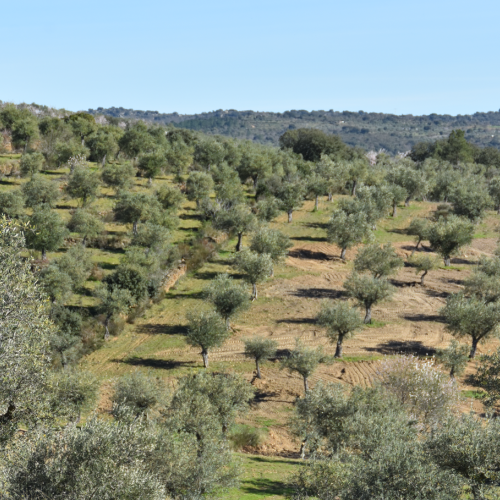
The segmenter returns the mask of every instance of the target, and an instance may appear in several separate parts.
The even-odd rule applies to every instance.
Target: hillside
[[[316,128],[328,133],[337,134],[350,146],[358,146],[368,150],[384,149],[393,154],[409,150],[416,143],[422,141],[432,141],[447,137],[452,130],[459,128],[465,130],[467,140],[476,145],[500,147],[500,140],[497,130],[500,126],[500,112],[476,113],[472,115],[461,115],[455,116],[434,114],[421,116],[341,111],[315,111],[293,110],[282,113],[228,110],[220,110],[192,115],[183,115],[176,113],[160,113],[156,111],[143,111],[112,107],[106,108],[89,109],[89,113],[96,115],[104,115],[131,120],[141,120],[164,125],[169,124],[210,134],[219,134],[266,144],[277,145],[279,138],[285,131],[296,128]]]

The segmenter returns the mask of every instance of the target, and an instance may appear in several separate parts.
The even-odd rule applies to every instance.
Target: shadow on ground
[[[170,370],[183,367],[191,367],[197,364],[193,361],[179,361],[170,359],[166,360],[151,358],[139,358],[135,357],[122,360],[113,360],[113,362],[118,363],[122,363],[127,364],[133,366],[141,366],[151,368]]]
[[[140,325],[136,328],[138,333],[160,335],[183,335],[183,336],[187,334],[187,328],[185,325],[175,324],[177,325],[172,325],[153,323],[149,323],[144,325]]]
[[[366,348],[367,351],[377,352],[383,354],[395,354],[399,353],[420,355],[432,355],[436,353],[436,350],[434,348],[426,346],[420,341],[390,341],[380,344],[373,348]]]

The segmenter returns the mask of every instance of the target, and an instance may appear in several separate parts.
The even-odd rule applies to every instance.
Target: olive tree
[[[137,227],[139,222],[153,221],[161,217],[161,206],[156,197],[145,193],[122,192],[119,197],[113,209],[115,220],[120,222],[132,224],[133,233],[137,235]]]
[[[426,195],[429,189],[428,182],[424,171],[413,168],[413,162],[406,158],[403,165],[399,165],[388,172],[386,179],[391,183],[398,185],[405,189],[407,194],[404,205],[409,206],[409,202],[417,197]]]
[[[178,188],[173,186],[163,185],[156,193],[157,198],[163,208],[170,211],[175,212],[180,208],[182,204],[185,200],[184,196]]]
[[[47,410],[47,394],[45,387],[50,365],[49,348],[49,340],[55,329],[49,318],[48,301],[31,269],[31,260],[23,258],[22,253],[25,246],[24,235],[24,227],[14,222],[3,219],[0,223],[0,293],[2,297],[2,305],[0,312],[0,442],[1,446],[18,432],[19,425],[30,429],[41,420],[50,418],[51,414]]]
[[[488,188],[489,190],[489,194],[492,200],[494,207],[498,214],[500,214],[500,176],[494,176],[489,182]]]
[[[488,303],[481,299],[476,297],[465,297],[462,293],[450,295],[447,300],[447,305],[439,311],[443,316],[447,325],[447,330],[454,336],[458,338],[470,337],[472,341],[471,348],[469,356],[471,359],[475,357],[478,344],[489,338],[498,335],[500,322],[500,303]]]
[[[437,269],[439,264],[436,258],[432,256],[423,254],[418,254],[410,259],[409,261],[415,268],[416,275],[422,273],[420,278],[420,282],[421,286],[425,286],[425,278],[430,270]]]
[[[206,300],[214,305],[215,309],[226,322],[226,327],[229,328],[231,319],[249,306],[249,294],[244,286],[234,281],[226,272],[217,276],[204,291]]]
[[[334,243],[341,248],[341,252],[340,259],[345,260],[346,250],[360,243],[364,240],[370,238],[372,234],[370,225],[367,220],[366,215],[362,212],[353,213],[349,214],[342,210],[337,210],[332,213],[331,218],[327,226],[327,241]]]
[[[397,217],[397,208],[398,204],[406,200],[407,196],[407,190],[403,187],[396,184],[392,184],[388,186],[388,190],[390,194],[391,203],[392,207],[392,217]]]
[[[161,150],[157,150],[153,152],[146,153],[140,156],[137,165],[139,170],[144,176],[149,178],[149,183],[151,183],[153,178],[157,177],[162,171],[166,165],[166,160],[164,152]]]
[[[355,335],[356,330],[362,328],[363,323],[358,311],[345,302],[324,302],[317,317],[317,322],[322,326],[326,328],[328,340],[332,343],[336,342],[336,347],[335,358],[342,358],[343,341]]]
[[[242,240],[243,234],[252,231],[256,225],[256,218],[247,205],[242,204],[238,204],[226,210],[221,210],[217,212],[213,220],[213,225],[216,229],[228,232],[236,233],[238,238],[236,246],[236,251],[239,252],[242,248]]]
[[[110,187],[116,191],[129,189],[132,185],[136,170],[130,162],[127,162],[123,164],[108,164],[102,169],[101,174],[102,180],[106,186]]]
[[[303,379],[305,395],[307,394],[309,389],[308,381],[310,376],[313,374],[320,364],[328,361],[323,352],[321,346],[315,349],[307,348],[297,339],[295,349],[291,350],[288,356],[284,358],[280,361],[280,369],[285,369],[292,373],[298,373]]]
[[[278,344],[275,340],[262,338],[263,337],[255,337],[253,338],[244,340],[245,351],[244,352],[245,357],[253,359],[256,364],[256,374],[257,378],[261,379],[260,362],[270,359],[276,355]]]
[[[47,295],[53,303],[64,304],[69,299],[72,294],[74,289],[73,282],[69,274],[59,268],[56,264],[53,263],[48,266],[43,268],[40,272],[39,276],[41,285]]]
[[[81,288],[90,275],[93,267],[92,256],[89,250],[87,250],[81,245],[74,245],[67,250],[63,255],[57,258],[54,262],[61,270],[69,275],[75,289]]]
[[[416,243],[415,247],[412,251],[412,256],[418,248],[421,242],[428,239],[428,237],[430,226],[430,221],[427,219],[420,218],[416,218],[411,220],[410,224],[407,230],[407,234],[416,236]]]
[[[250,250],[246,250],[237,254],[235,262],[239,270],[245,273],[245,280],[251,284],[253,288],[252,300],[257,300],[257,284],[266,280],[271,274],[273,266],[272,257],[268,254],[259,254]]]
[[[307,179],[306,190],[307,195],[312,197],[315,201],[315,206],[314,210],[318,212],[319,206],[319,196],[326,194],[326,187],[325,180],[322,176],[315,172]]]
[[[60,195],[57,184],[41,174],[35,174],[30,180],[22,186],[22,192],[24,196],[26,206],[32,208],[42,205],[46,205],[50,207],[54,206]]]
[[[473,222],[478,222],[484,215],[486,210],[492,207],[493,203],[486,186],[483,186],[482,179],[478,178],[465,183],[461,183],[458,187],[453,190],[450,196],[450,200],[453,206],[453,214],[464,217]]]
[[[190,346],[201,347],[201,354],[203,359],[204,367],[208,368],[209,361],[208,358],[210,349],[221,346],[231,335],[230,330],[226,329],[226,324],[223,318],[214,310],[209,312],[191,312],[187,314],[188,323],[188,330],[186,336],[186,340]]]
[[[274,275],[274,265],[284,261],[288,253],[289,248],[293,247],[293,244],[288,236],[278,230],[272,229],[266,226],[261,226],[254,232],[249,249],[260,254],[269,254],[273,263],[273,269],[270,275]]]
[[[72,198],[80,199],[83,206],[85,206],[90,200],[94,199],[97,194],[100,184],[99,176],[97,172],[91,170],[87,167],[78,167],[70,174],[66,188],[66,193]]]
[[[431,247],[443,257],[445,267],[450,265],[451,256],[457,252],[462,247],[471,243],[474,231],[474,223],[464,218],[452,215],[445,219],[441,218],[429,228],[428,237]]]
[[[24,198],[20,190],[9,190],[0,192],[0,214],[10,218],[17,218],[24,214]]]
[[[404,265],[403,259],[399,257],[390,243],[381,246],[374,244],[367,245],[359,251],[354,261],[354,267],[355,271],[360,272],[369,271],[376,279],[387,277],[392,275]]]
[[[371,323],[372,315],[372,306],[391,297],[395,288],[384,279],[352,273],[343,285],[349,297],[355,299],[359,305],[365,308],[365,313],[364,324]]]
[[[200,205],[200,200],[209,196],[213,189],[214,185],[213,179],[210,175],[204,172],[195,171],[190,174],[186,182],[186,194],[189,201],[195,201],[198,209]]]
[[[96,288],[94,294],[100,302],[99,308],[104,316],[104,322],[105,332],[104,339],[108,340],[110,334],[109,329],[110,320],[120,314],[125,314],[133,303],[134,302],[132,294],[128,289],[116,287],[111,287],[103,285]]]
[[[450,371],[450,377],[461,376],[465,370],[469,359],[469,348],[465,345],[460,343],[454,339],[452,339],[449,345],[446,349],[442,349],[438,350],[436,355],[437,359],[444,367]]]
[[[20,169],[22,177],[32,177],[41,170],[44,162],[44,158],[42,154],[37,152],[27,153],[23,155],[20,160]]]
[[[281,209],[285,211],[288,215],[288,222],[291,223],[293,219],[292,220],[293,211],[299,209],[303,204],[305,192],[304,183],[299,180],[295,180],[293,181],[284,181],[277,191],[276,193],[276,197],[279,201]]]
[[[30,219],[30,228],[26,233],[26,244],[28,248],[40,251],[43,259],[45,261],[47,252],[57,250],[63,243],[69,233],[63,220],[58,213],[46,207],[36,209]]]
[[[93,240],[103,233],[105,226],[101,219],[96,215],[89,211],[81,209],[77,209],[72,215],[67,227],[73,232],[78,233],[82,238],[82,245],[85,247],[88,240]]]
[[[477,371],[473,378],[473,383],[487,392],[484,401],[487,406],[492,407],[496,405],[500,399],[500,350],[498,347],[494,352],[480,356],[477,366]]]

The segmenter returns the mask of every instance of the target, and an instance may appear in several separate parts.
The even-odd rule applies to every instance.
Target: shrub
[[[235,426],[235,428],[231,433],[229,437],[233,450],[238,450],[249,447],[258,447],[262,443],[264,436],[264,432],[260,429],[255,428],[247,425],[241,425],[239,426]]]

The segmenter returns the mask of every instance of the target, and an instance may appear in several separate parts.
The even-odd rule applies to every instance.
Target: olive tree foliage
[[[6,483],[6,489],[10,498],[17,500],[28,498],[39,500],[50,498],[56,500],[75,500],[95,498],[106,500],[125,498],[132,500],[164,500],[166,496],[165,488],[148,463],[156,440],[156,434],[153,429],[142,426],[140,421],[129,425],[120,425],[94,416],[79,428],[75,424],[66,426],[62,432],[51,431],[38,433],[33,439],[23,444],[9,454]]]
[[[354,213],[348,213],[343,210],[337,210],[332,213],[331,218],[327,226],[327,241],[334,243],[341,248],[341,252],[340,259],[345,260],[346,250],[360,243],[365,240],[370,238],[372,234],[370,225],[365,214],[361,211]]]
[[[450,371],[450,378],[461,376],[465,371],[469,358],[469,353],[470,349],[465,345],[460,343],[454,339],[452,339],[449,345],[446,349],[441,349],[437,351],[436,358],[443,366],[445,368]]]
[[[149,178],[149,182],[151,183],[153,178],[157,177],[166,167],[166,160],[164,152],[161,148],[152,152],[146,153],[140,156],[137,163],[138,170],[142,173],[142,175]]]
[[[46,294],[54,304],[64,304],[71,296],[74,290],[73,287],[73,282],[70,276],[66,272],[61,270],[56,264],[52,263],[48,266],[43,268],[39,273],[40,285]]]
[[[181,407],[200,396],[204,396],[208,401],[219,430],[224,436],[234,423],[237,415],[248,412],[249,402],[254,398],[255,390],[243,377],[236,374],[203,372],[195,375],[189,375],[181,378],[177,389],[173,397],[171,408]],[[194,419],[196,415],[191,415],[190,420]],[[194,422],[187,425],[198,425]]]
[[[289,250],[293,245],[289,237],[280,231],[261,225],[253,234],[250,245],[250,250],[260,254],[269,254],[274,265],[284,261],[287,255]],[[271,274],[273,275],[274,270],[274,266]]]
[[[436,367],[434,358],[422,360],[413,355],[405,355],[383,361],[378,372],[381,385],[390,393],[394,395],[414,418],[423,423],[431,426],[444,419],[455,409],[460,399],[460,390],[454,379],[450,378]]]
[[[2,446],[17,430],[19,423],[31,427],[40,421],[50,417],[46,399],[45,385],[50,364],[49,353],[49,340],[55,329],[49,318],[48,301],[38,285],[30,268],[31,262],[22,258],[21,252],[25,246],[24,233],[25,228],[13,222],[2,219],[0,223],[0,290],[2,298],[2,306],[0,310],[0,442]]]
[[[358,311],[346,302],[323,302],[321,309],[317,317],[317,322],[326,329],[328,338],[331,343],[336,343],[336,348],[335,357],[341,359],[344,340],[351,338],[357,330],[362,328],[363,322]]]
[[[500,399],[500,349],[497,348],[497,350],[491,353],[481,355],[477,364],[477,371],[473,378],[474,384],[480,387],[486,391],[486,396],[484,399],[485,404],[491,407],[494,407]]]
[[[317,211],[319,210],[319,197],[323,195],[327,192],[324,178],[316,172],[314,172],[307,178],[305,191],[308,196],[312,197],[315,201],[315,206],[314,210]]]
[[[49,376],[49,388],[51,399],[51,409],[55,415],[61,414],[61,409],[64,416],[79,423],[82,410],[86,409],[90,410],[94,408],[97,401],[100,384],[96,376],[91,373],[73,368],[63,371],[52,372]]]
[[[115,163],[113,164],[108,164],[101,169],[101,177],[104,184],[117,192],[121,190],[129,189],[132,185],[136,170],[130,162],[126,162],[122,164]]]
[[[388,243],[382,246],[375,244],[367,245],[360,249],[354,261],[354,270],[360,272],[369,271],[375,279],[384,278],[392,275],[398,271],[403,266],[404,262],[402,258],[398,256],[391,243]]]
[[[352,273],[343,285],[346,291],[348,296],[356,300],[359,306],[365,308],[365,314],[364,323],[367,324],[371,322],[372,316],[372,306],[390,298],[394,292],[394,287],[384,279]]]
[[[22,177],[32,177],[42,169],[44,161],[44,158],[42,154],[38,152],[31,153],[27,153],[23,155],[20,160],[20,169]]]
[[[104,167],[108,159],[116,156],[119,150],[117,139],[122,135],[122,130],[116,127],[103,126],[105,127],[100,127],[88,137],[87,145],[90,150],[90,160],[101,163],[101,166]]]
[[[242,248],[242,238],[244,233],[251,232],[256,226],[256,218],[247,205],[243,204],[238,204],[226,210],[221,210],[217,212],[213,220],[213,224],[214,228],[231,233],[235,233],[237,237],[236,251],[239,252]]]
[[[24,214],[24,198],[20,190],[9,190],[0,192],[0,215],[3,215],[9,218],[18,218]]]
[[[390,193],[390,197],[392,209],[392,217],[397,217],[397,210],[398,204],[406,200],[408,193],[404,187],[397,184],[392,184],[387,186],[388,192]]]
[[[79,289],[83,286],[85,282],[89,277],[93,267],[92,256],[90,252],[80,245],[74,245],[67,250],[63,255],[54,260],[53,264],[57,266],[62,271],[68,274],[71,279],[74,288]]]
[[[47,207],[40,207],[35,210],[30,218],[30,226],[25,235],[27,248],[37,250],[41,252],[42,259],[46,259],[46,252],[57,250],[63,243],[69,233],[63,220],[58,213]]]
[[[436,222],[430,226],[428,233],[428,239],[432,248],[443,257],[445,266],[449,266],[451,257],[458,252],[460,248],[471,243],[474,231],[474,223],[464,218],[459,217],[455,215],[451,215],[447,218],[441,218]]]
[[[201,200],[208,197],[213,190],[214,184],[212,177],[208,174],[204,172],[194,171],[189,176],[186,182],[186,194],[189,201],[195,201],[197,208],[199,208]]]
[[[119,197],[113,209],[115,220],[125,223],[132,223],[133,234],[137,234],[138,223],[141,222],[160,220],[162,215],[162,209],[160,204],[155,196],[143,193],[122,192]]]
[[[450,417],[433,433],[425,444],[425,450],[433,461],[443,470],[449,471],[459,478],[466,492],[471,494],[474,500],[483,500],[494,497],[500,477],[500,421],[496,418],[479,419],[472,414],[464,415],[456,418]]]
[[[275,356],[277,351],[278,345],[277,341],[260,337],[255,337],[244,340],[245,349],[244,353],[245,357],[253,359],[256,364],[256,377],[261,379],[260,363],[269,359]]]
[[[418,248],[421,242],[428,239],[429,231],[431,224],[428,219],[420,218],[415,218],[411,220],[411,221],[409,226],[407,230],[407,234],[415,236],[416,242],[415,248],[412,251],[412,256]]]
[[[443,316],[447,325],[447,330],[457,339],[471,337],[471,347],[469,356],[471,359],[475,357],[478,344],[494,336],[498,336],[500,321],[500,304],[495,302],[487,302],[480,298],[473,296],[467,297],[462,293],[450,295],[447,300],[447,305],[439,311]]]
[[[35,174],[30,180],[22,186],[22,192],[24,196],[26,206],[32,208],[44,205],[51,207],[55,205],[60,196],[58,185],[54,182],[40,174]]]
[[[280,369],[285,369],[292,373],[297,373],[302,377],[304,385],[304,391],[306,395],[309,390],[309,379],[321,363],[325,363],[329,361],[323,352],[321,346],[315,349],[307,348],[297,339],[296,344],[294,349],[290,351],[289,355],[280,361]]]
[[[117,380],[114,386],[114,391],[111,400],[114,405],[112,412],[116,419],[128,413],[123,412],[124,408],[128,409],[133,415],[137,417],[146,415],[159,405],[167,403],[167,392],[164,382],[156,377],[138,372],[124,375]]]
[[[193,157],[196,163],[197,163],[210,171],[211,167],[217,166],[224,161],[225,153],[224,146],[219,142],[213,139],[208,139],[204,140],[201,140],[195,145]]]
[[[496,176],[489,180],[488,186],[489,194],[493,203],[493,205],[498,214],[500,214],[500,176]]]
[[[98,173],[86,167],[78,167],[70,174],[66,188],[66,193],[72,198],[79,199],[83,207],[89,202],[94,199],[100,186],[100,181]]]
[[[204,367],[208,369],[209,359],[209,351],[215,347],[219,347],[231,336],[231,332],[227,328],[224,319],[215,311],[201,312],[189,312],[187,315],[188,323],[188,328],[186,336],[187,343],[192,346],[201,348],[201,354],[203,359]]]
[[[87,210],[81,209],[77,209],[72,215],[67,227],[73,232],[79,234],[82,239],[82,245],[85,247],[88,241],[91,241],[95,239],[104,232],[105,227],[103,222],[100,217]]]
[[[390,170],[387,174],[386,179],[389,183],[398,185],[405,189],[407,194],[404,205],[409,206],[409,202],[413,199],[424,196],[428,193],[429,187],[426,176],[424,171],[415,169],[412,161],[408,159],[401,160],[401,164]]]
[[[277,217],[280,213],[279,201],[273,196],[269,196],[259,199],[255,206],[254,210],[256,211],[257,218],[261,221],[270,222]]]
[[[221,317],[225,320],[227,329],[229,327],[231,318],[249,307],[249,302],[250,296],[244,285],[234,281],[226,272],[218,275],[208,286],[204,291],[205,299],[212,304]]]
[[[176,212],[181,206],[185,200],[184,196],[178,188],[173,186],[164,185],[156,192],[156,196],[161,205],[164,209],[172,212]]]
[[[271,256],[268,254],[259,254],[250,250],[245,250],[237,254],[235,258],[235,264],[239,270],[245,273],[244,279],[251,284],[253,289],[252,300],[256,300],[258,298],[257,289],[257,284],[263,282],[271,275],[273,267],[273,262]]]
[[[458,216],[466,218],[473,222],[479,222],[484,216],[486,210],[492,207],[493,203],[486,186],[481,181],[481,179],[476,179],[471,182],[463,182],[451,192],[449,199],[453,206],[453,213]]]
[[[109,321],[120,314],[124,314],[129,311],[130,306],[134,303],[134,299],[130,291],[126,288],[112,287],[102,285],[96,288],[94,294],[96,298],[100,301],[99,309],[104,316],[104,321],[105,333],[104,338],[106,341],[109,337]]]
[[[422,273],[420,278],[420,282],[421,286],[425,286],[425,278],[429,272],[438,268],[439,264],[438,260],[434,256],[423,254],[418,254],[410,258],[409,262],[414,266],[416,274]]]
[[[292,223],[293,211],[298,209],[303,205],[305,193],[305,187],[303,181],[296,179],[298,180],[285,180],[275,193],[277,199],[279,200],[280,208],[288,214],[288,222]]]
[[[324,187],[328,196],[328,201],[333,201],[333,194],[342,191],[346,185],[348,174],[345,163],[336,163],[328,156],[323,154],[316,166],[316,173],[322,178]]]

